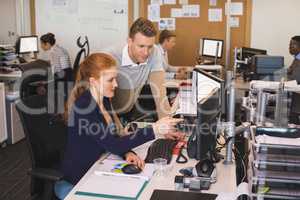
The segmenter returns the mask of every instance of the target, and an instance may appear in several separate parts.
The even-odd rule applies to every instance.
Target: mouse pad
[[[172,200],[183,200],[181,199],[188,200],[215,200],[217,196],[216,194],[199,193],[191,192],[174,191],[166,190],[154,190],[150,200],[167,200],[165,199]]]

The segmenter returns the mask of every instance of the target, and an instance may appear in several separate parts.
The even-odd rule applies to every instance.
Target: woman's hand
[[[143,169],[145,165],[144,159],[143,161],[139,156],[138,157],[135,153],[131,152],[129,152],[125,154],[126,161],[129,163],[136,165],[140,168]]]
[[[154,132],[157,135],[164,135],[165,138],[177,140],[183,139],[184,135],[183,133],[177,131],[176,127],[175,127],[177,123],[178,123],[184,120],[183,119],[167,117],[164,117],[156,122],[152,125]]]

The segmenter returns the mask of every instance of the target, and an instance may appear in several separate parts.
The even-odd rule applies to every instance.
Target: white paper
[[[98,175],[94,173],[88,178],[88,179],[78,190],[78,191],[97,194],[110,195],[125,197],[132,198],[136,198],[146,181],[145,179],[133,178],[128,177],[124,176],[110,175]],[[116,184],[122,186],[126,185],[126,187],[118,187],[116,190]]]
[[[188,0],[179,0],[179,4],[186,5],[188,4]]]
[[[150,4],[152,5],[148,5],[148,19],[152,21],[153,22],[158,22],[160,19],[160,5],[158,4]]]
[[[211,22],[222,22],[222,9],[208,9],[208,21]]]
[[[243,2],[234,2],[230,3],[230,9],[229,7],[230,15],[243,15]],[[227,16],[228,12],[228,5],[226,2],[225,7],[225,13]]]
[[[216,6],[217,4],[217,0],[209,0],[209,6]]]
[[[68,2],[68,0],[52,0],[52,5],[54,6],[58,6],[63,7],[67,6]]]
[[[175,18],[178,17],[182,17],[182,9],[180,8],[172,8],[171,11],[171,17]]]
[[[296,80],[290,80],[292,81],[288,81],[284,82],[284,87],[298,87],[297,82]]]
[[[159,21],[159,30],[165,30],[163,29],[171,30],[175,30],[176,25],[175,22],[175,18],[161,18]]]
[[[190,86],[184,86],[186,87],[181,87],[178,94],[179,99],[178,100],[178,107],[180,107],[176,110],[176,114],[191,115],[196,115],[197,113],[197,105],[195,99],[196,101],[196,89]]]
[[[199,17],[200,15],[200,5],[183,5],[182,8],[182,17]]]
[[[230,17],[230,27],[234,28],[238,28],[239,26],[239,17]]]
[[[176,0],[163,0],[163,4],[176,4]]]
[[[264,135],[258,135],[260,136],[256,136],[256,139],[257,143],[271,144],[278,145],[289,145],[300,146],[300,138],[287,138],[279,137]]]
[[[157,4],[162,5],[163,4],[163,0],[151,0],[151,4]]]

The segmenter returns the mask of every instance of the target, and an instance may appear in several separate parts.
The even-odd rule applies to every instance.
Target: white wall
[[[58,44],[64,47],[69,53],[71,57],[71,60],[74,60],[78,51],[80,50],[76,43],[78,37],[83,35],[82,42],[85,36],[88,36],[90,45],[91,53],[96,52],[102,49],[107,48],[114,44],[125,43],[128,33],[128,0],[86,0],[66,1],[70,3],[64,4],[64,1],[36,0],[35,2],[36,16],[36,28],[38,37],[48,32],[51,32],[55,34]],[[40,58],[45,58],[46,54],[42,51],[39,52]]]
[[[293,59],[288,50],[290,38],[295,35],[300,35],[300,0],[253,0],[252,18],[251,41],[251,47],[256,48],[266,49],[269,55],[281,55],[285,57],[285,65],[289,66]]]
[[[16,2],[16,24],[17,34],[18,36],[31,35],[31,27],[30,8],[30,1],[28,0],[15,0]]]
[[[1,0],[0,7],[0,16],[1,20],[0,25],[1,26],[0,31],[0,44],[14,44],[15,40],[16,28],[16,2],[11,0]]]

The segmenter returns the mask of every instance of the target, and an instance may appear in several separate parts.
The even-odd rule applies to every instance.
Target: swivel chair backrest
[[[73,69],[73,74],[74,80],[76,80],[77,70],[78,72],[80,62],[82,57],[85,58],[86,54],[85,50],[83,47],[77,54],[74,62]]]
[[[40,82],[42,81],[47,82],[48,78],[48,71],[44,69],[39,69],[37,70],[28,71],[24,73],[23,73],[22,77],[17,84],[19,84],[20,98],[23,99],[33,95],[36,95],[37,93],[37,89],[39,85],[34,83]],[[46,86],[47,88],[47,85]]]
[[[67,137],[67,128],[64,123],[57,114],[53,113],[48,113],[47,105],[52,103],[47,100],[47,96],[43,96],[35,95],[19,101],[16,107],[20,117],[22,123],[31,160],[32,170],[43,168],[52,169],[57,170],[63,158]],[[31,177],[31,195],[40,197],[44,195],[46,184],[43,180]],[[43,112],[37,112],[37,109],[44,109]]]
[[[32,161],[33,168],[38,167],[47,167],[49,168],[57,166],[61,160],[64,151],[67,135],[67,128],[63,120],[58,114],[54,113],[48,113],[48,104],[52,104],[47,100],[47,96],[43,96],[35,95],[18,102],[16,107],[20,117],[24,130],[29,147]]]

